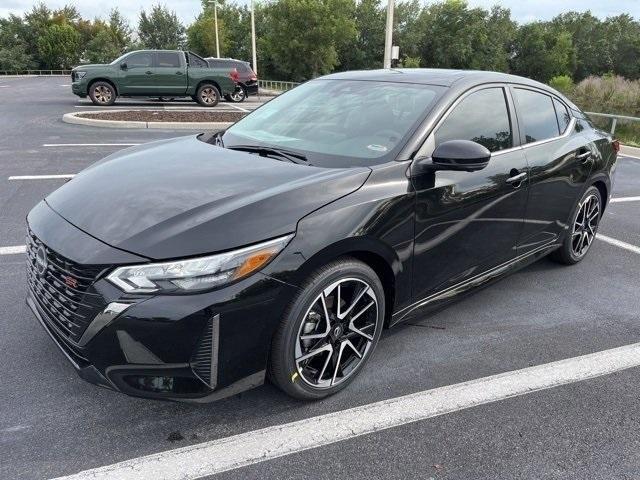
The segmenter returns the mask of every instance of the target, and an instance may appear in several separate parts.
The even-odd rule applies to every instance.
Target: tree
[[[261,46],[270,58],[275,72],[279,77],[297,81],[301,81],[331,72],[339,63],[338,50],[356,39],[356,30],[353,18],[355,5],[352,0],[279,0],[266,6],[266,19],[268,23],[268,29],[261,41]]]
[[[346,70],[376,68],[382,68],[384,48],[384,40],[386,11],[382,8],[380,0],[360,0],[355,8],[355,21],[356,37],[353,42],[343,42],[339,52],[340,70]]]
[[[7,18],[0,18],[0,70],[9,70],[13,71],[29,69],[35,67],[35,63],[33,57],[27,53],[27,49],[25,41],[23,40],[26,35],[26,26],[21,17],[12,14]]]
[[[38,40],[38,53],[46,68],[55,69],[62,69],[69,68],[77,64],[79,60],[80,35],[70,24],[64,23],[60,25],[53,24],[46,28],[44,32]]]
[[[423,37],[421,41],[421,54],[424,66],[444,68],[507,70],[509,53],[507,47],[511,33],[515,30],[515,26],[510,19],[510,11],[496,6],[490,14],[481,8],[470,9],[465,0],[447,0],[440,3],[432,4],[422,12],[421,19]]]
[[[151,49],[177,49],[183,46],[185,38],[185,29],[177,17],[175,11],[170,11],[164,6],[159,4],[153,6],[149,15],[144,10],[140,14],[138,29],[138,34],[143,47]]]
[[[552,77],[562,75],[572,75],[575,58],[575,52],[573,47],[571,34],[567,32],[558,32],[541,22],[536,22],[520,26],[514,42],[514,54],[510,63],[514,73],[544,82],[548,82]]]

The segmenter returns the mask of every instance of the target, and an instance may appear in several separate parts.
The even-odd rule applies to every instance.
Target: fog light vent
[[[190,361],[191,367],[195,375],[211,388],[214,389],[217,382],[217,365],[219,329],[219,314],[208,320],[206,325]]]

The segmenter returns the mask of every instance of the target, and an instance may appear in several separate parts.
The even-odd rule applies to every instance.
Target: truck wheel
[[[114,87],[110,84],[106,82],[102,81],[98,81],[91,85],[89,92],[89,95],[94,105],[107,106],[113,105],[116,99],[116,92]]]
[[[196,95],[196,99],[199,104],[206,107],[213,107],[217,105],[219,101],[220,96],[218,91],[216,87],[212,84],[207,83],[200,86],[197,91]]]

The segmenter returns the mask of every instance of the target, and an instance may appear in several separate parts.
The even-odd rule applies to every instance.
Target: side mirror
[[[128,67],[126,62],[124,62],[120,64],[120,67],[122,70],[126,70]]]
[[[435,149],[431,157],[432,163],[437,169],[444,170],[471,171],[481,170],[487,166],[491,156],[491,152],[484,146],[472,141],[466,140],[451,140],[442,143]]]

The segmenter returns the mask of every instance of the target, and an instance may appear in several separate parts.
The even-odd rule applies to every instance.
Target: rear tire
[[[346,256],[314,271],[285,311],[280,325],[272,340],[269,368],[271,380],[288,395],[302,400],[317,400],[334,394],[346,387],[360,372],[373,353],[381,334],[384,322],[385,302],[384,291],[381,281],[368,265]]]
[[[199,87],[196,93],[196,101],[201,105],[207,107],[215,107],[218,103],[220,99],[220,95],[218,90],[216,86],[209,83],[205,83]]]
[[[228,97],[228,101],[235,103],[241,103],[245,101],[247,97],[247,95],[245,89],[241,86],[237,86],[235,91],[231,94],[229,94],[224,98]]]
[[[550,258],[559,263],[567,265],[573,265],[585,258],[595,238],[602,213],[602,199],[599,190],[594,186],[590,186],[585,192],[576,206],[570,220],[570,227],[560,248],[550,254]]]
[[[101,106],[109,106],[114,104],[117,96],[115,88],[111,84],[107,82],[101,81],[97,81],[90,86],[89,92],[89,96],[93,104]]]

